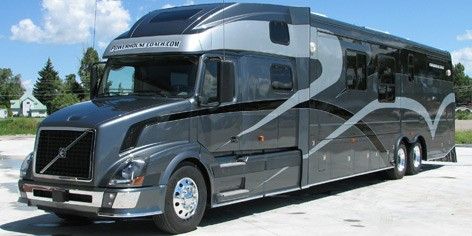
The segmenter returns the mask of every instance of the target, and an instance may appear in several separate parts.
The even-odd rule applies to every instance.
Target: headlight
[[[33,156],[33,153],[30,153],[24,160],[21,165],[20,172],[20,178],[22,178],[26,176],[29,169],[30,164]]]
[[[114,186],[122,186],[127,187],[131,186],[138,187],[143,185],[144,179],[144,173],[146,165],[146,161],[139,159],[134,160],[130,160],[122,167],[117,171],[114,177],[110,180],[109,185]]]

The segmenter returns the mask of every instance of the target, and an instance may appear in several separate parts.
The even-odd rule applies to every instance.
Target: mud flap
[[[450,162],[457,163],[457,156],[455,147],[443,158],[441,158],[434,161],[445,162]]]

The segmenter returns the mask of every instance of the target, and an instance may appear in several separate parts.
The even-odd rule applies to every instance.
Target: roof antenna
[[[95,0],[94,17],[93,31],[92,48],[95,49],[96,32],[96,28],[97,12],[97,4],[98,0]]]
[[[221,0],[223,1],[224,8],[223,9],[223,59],[225,62],[226,58],[226,54],[225,39],[225,13],[226,9],[225,0]]]

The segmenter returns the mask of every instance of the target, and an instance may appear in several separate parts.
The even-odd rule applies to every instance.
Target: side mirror
[[[203,75],[203,80],[201,92],[197,99],[199,106],[204,107],[214,107],[218,106],[222,103],[228,102],[232,102],[234,100],[235,90],[235,67],[233,61],[223,61],[218,58],[210,58],[205,61],[205,72]]]
[[[106,62],[97,62],[99,63],[95,63],[90,66],[90,99],[96,98],[95,97],[98,91],[100,80],[103,78],[105,69]]]
[[[233,101],[235,92],[235,67],[233,62],[229,61],[221,61],[220,64],[219,69],[220,67],[220,72],[218,78],[218,93],[219,101],[220,103],[231,102]]]

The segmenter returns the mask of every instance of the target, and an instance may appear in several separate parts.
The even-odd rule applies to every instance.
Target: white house
[[[0,119],[4,119],[8,117],[8,113],[7,109],[1,109],[0,107]]]
[[[35,117],[46,117],[47,115],[47,107],[44,105],[31,94],[25,94],[18,100],[12,100],[10,101],[11,105],[11,109],[13,116]]]

